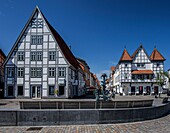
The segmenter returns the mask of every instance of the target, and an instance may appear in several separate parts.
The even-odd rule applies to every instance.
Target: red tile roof
[[[111,71],[114,71],[116,67],[114,66],[112,66],[111,69]]]
[[[125,48],[120,59],[120,61],[132,61],[132,59],[127,50]]]
[[[161,54],[155,47],[150,57],[150,59],[154,61],[155,60],[160,61],[164,61],[165,59]]]
[[[151,70],[136,70],[132,71],[132,74],[153,74],[153,71]]]

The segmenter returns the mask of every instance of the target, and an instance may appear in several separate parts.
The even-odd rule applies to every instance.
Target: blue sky
[[[161,52],[166,59],[165,64],[165,68],[166,70],[170,68],[170,61],[169,57],[170,53],[170,0],[26,0],[1,0],[0,3],[0,47],[7,55],[30,16],[36,5],[38,5],[40,9],[54,28],[55,28],[69,46],[70,45],[75,56],[85,59],[91,68],[91,71],[99,75],[104,72],[108,72],[111,66],[116,65],[119,60],[125,46],[131,55],[139,46],[141,42],[150,56],[156,44],[157,49]]]

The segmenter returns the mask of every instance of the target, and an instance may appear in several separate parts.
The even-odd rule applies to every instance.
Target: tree
[[[168,89],[170,89],[170,76],[168,72],[164,71],[159,71],[161,72],[157,73],[156,82],[159,86],[164,87],[162,86],[168,84]],[[167,81],[167,82],[166,83],[166,81]]]

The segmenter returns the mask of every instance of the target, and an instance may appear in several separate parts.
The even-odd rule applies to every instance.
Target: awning
[[[132,71],[132,74],[153,74],[153,71],[151,70],[136,70]]]

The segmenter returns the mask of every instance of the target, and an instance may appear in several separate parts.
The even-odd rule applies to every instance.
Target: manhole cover
[[[27,131],[38,131],[42,129],[44,127],[31,127],[26,130]]]

